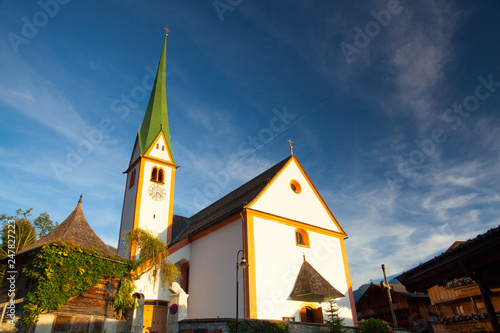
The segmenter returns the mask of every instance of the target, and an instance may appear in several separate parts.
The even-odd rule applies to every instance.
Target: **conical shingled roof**
[[[76,207],[68,217],[59,225],[49,233],[21,251],[17,254],[28,252],[45,244],[54,242],[65,241],[70,241],[75,244],[84,247],[98,249],[102,254],[116,257],[114,258],[124,259],[114,252],[100,239],[87,222],[82,209],[82,199],[80,198]]]
[[[326,299],[344,297],[344,295],[335,288],[318,272],[304,259],[304,261],[299,271],[294,287],[290,296],[291,299],[296,300],[312,302],[322,302]]]

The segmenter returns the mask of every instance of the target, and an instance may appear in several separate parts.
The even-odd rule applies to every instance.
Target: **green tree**
[[[46,211],[42,213],[35,219],[30,219],[33,208],[30,208],[25,210],[20,209],[16,210],[16,216],[8,216],[5,214],[0,215],[0,221],[2,225],[2,229],[13,220],[17,223],[18,222],[23,221],[22,224],[30,223],[36,232],[37,238],[41,238],[57,227],[58,223],[51,220],[49,215]],[[26,246],[30,244],[24,245]],[[22,248],[18,249],[21,250]]]
[[[159,280],[162,287],[169,286],[181,274],[175,266],[168,261],[168,256],[169,254],[167,244],[159,239],[157,235],[151,231],[138,228],[140,229],[131,230],[126,233],[124,237],[125,244],[128,246],[129,250],[135,246],[136,250],[139,255],[138,266],[145,265],[147,268],[134,276],[134,279],[137,279],[144,274],[149,273],[148,278],[150,283],[155,287],[159,278]]]
[[[35,219],[32,222],[38,234],[39,239],[40,238],[44,236],[57,227],[58,223],[51,220],[49,215],[46,211],[42,213]]]
[[[2,229],[1,238],[2,242],[1,251],[1,258],[9,254],[13,254],[18,252],[31,244],[36,241],[36,233],[35,229],[29,221],[25,219],[20,219],[12,223],[4,225]]]
[[[0,239],[2,243],[0,247],[0,259],[10,254],[17,253],[37,240],[37,233],[40,238],[55,228],[59,223],[51,221],[48,213],[46,212],[41,213],[36,219],[30,220],[31,212],[34,208],[30,208],[25,210],[18,209],[15,216],[8,216],[5,214],[0,215],[1,230]],[[2,280],[5,269],[5,264],[0,269],[0,277]]]
[[[344,325],[344,319],[339,317],[339,311],[340,309],[335,302],[333,298],[327,300],[328,304],[328,308],[326,309],[327,317],[324,321],[326,326],[324,332],[331,333],[339,333],[344,332],[343,323]]]
[[[135,288],[134,284],[128,277],[121,280],[119,289],[116,295],[113,296],[111,304],[115,309],[116,312],[120,319],[124,319],[127,312],[131,309],[135,308],[137,303],[137,299],[133,295]]]

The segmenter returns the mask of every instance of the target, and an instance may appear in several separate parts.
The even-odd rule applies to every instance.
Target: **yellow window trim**
[[[301,247],[310,248],[310,240],[308,232],[305,229],[301,228],[296,228],[295,231],[295,239],[296,245]],[[302,238],[303,238],[302,240],[304,244],[300,244],[297,240],[297,233],[301,234]]]

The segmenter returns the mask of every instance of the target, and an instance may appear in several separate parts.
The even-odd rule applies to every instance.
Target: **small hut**
[[[123,320],[117,320],[115,310],[111,305],[111,299],[117,292],[120,282],[120,277],[99,279],[97,283],[82,293],[72,297],[58,308],[51,311],[44,311],[39,315],[35,324],[28,327],[20,322],[16,323],[17,328],[12,324],[18,321],[23,314],[23,308],[28,302],[28,295],[35,290],[38,280],[34,278],[30,278],[23,269],[32,265],[32,257],[46,246],[61,247],[61,257],[67,255],[62,245],[80,249],[85,248],[91,258],[87,263],[105,261],[114,267],[126,267],[127,262],[100,239],[87,222],[82,209],[82,200],[80,196],[77,206],[66,219],[51,232],[17,253],[13,258],[7,257],[0,259],[1,264],[9,264],[0,289],[0,311],[2,311],[2,330],[6,331],[18,329],[22,332],[116,332],[125,331],[127,323]],[[96,268],[90,264],[85,267],[81,267],[82,275]],[[65,276],[54,276],[53,279],[63,279]],[[72,287],[71,283],[68,283],[68,288]]]

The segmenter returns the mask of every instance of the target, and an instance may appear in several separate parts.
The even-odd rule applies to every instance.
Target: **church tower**
[[[138,132],[129,166],[125,172],[127,176],[121,222],[118,249],[119,255],[135,260],[136,250],[133,246],[129,251],[123,241],[123,235],[128,231],[140,228],[149,230],[157,233],[160,239],[167,242],[171,242],[171,227],[173,215],[173,200],[175,173],[177,166],[172,153],[169,129],[166,95],[166,37],[164,44],[152,92],[142,124]]]

